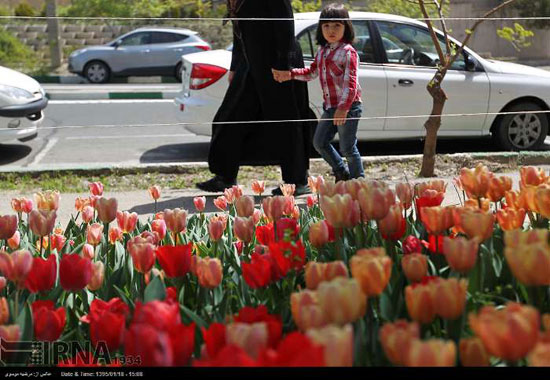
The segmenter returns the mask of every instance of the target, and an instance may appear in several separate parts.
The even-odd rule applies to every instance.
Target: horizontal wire
[[[313,20],[317,20],[317,18],[308,17],[280,18],[248,18],[214,17],[196,18],[190,17],[182,18],[160,17],[91,17],[69,16],[0,16],[0,20],[9,19],[29,19],[38,20],[42,19],[75,20],[129,20],[144,21],[148,20],[157,21],[288,21],[292,20],[296,21]],[[535,16],[531,17],[453,17],[415,18],[408,18],[420,21],[438,21],[442,20],[449,21],[476,21],[480,20],[495,21],[540,20],[550,20],[550,16]],[[373,20],[373,17],[352,17],[353,20]],[[329,20],[348,20],[345,18],[330,18]]]
[[[204,125],[225,125],[261,123],[265,124],[286,123],[308,122],[312,121],[316,122],[333,120],[333,118],[327,119],[298,119],[276,120],[237,121],[217,122],[187,122],[152,124],[141,124],[119,125],[112,124],[94,125],[77,125],[46,127],[40,127],[40,130],[68,129],[99,128],[112,128],[151,127],[183,126]],[[510,115],[541,114],[545,114],[550,113],[550,111],[526,111],[506,112],[484,113],[445,114],[441,115],[442,118],[447,117],[470,117],[477,116]],[[426,118],[440,116],[428,115],[403,115],[399,116],[376,116],[353,118],[346,118],[346,120],[372,120],[395,119]]]

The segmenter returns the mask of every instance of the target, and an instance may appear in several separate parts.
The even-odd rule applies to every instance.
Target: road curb
[[[88,92],[78,92],[47,92],[46,97],[50,100],[105,100],[114,99],[112,100],[121,99],[174,99],[178,93],[177,91],[142,92],[104,92],[100,91]]]
[[[7,166],[0,168],[0,175],[20,173],[36,177],[46,174],[74,174],[103,175],[107,174],[116,175],[142,174],[151,173],[178,174],[188,173],[190,169],[208,169],[208,162],[190,162],[178,163],[161,163],[132,165],[124,164],[65,165],[53,165],[49,164],[42,167],[24,168]],[[501,164],[506,167],[513,168],[524,166],[550,165],[550,151],[542,152],[516,152],[462,153],[437,155],[437,159],[447,162],[454,162],[461,167],[472,167],[478,162]],[[363,164],[421,163],[422,159],[422,154],[417,155],[395,156],[367,156],[362,158]],[[319,158],[314,158],[310,162],[324,162]]]
[[[116,77],[111,79],[110,84],[155,84],[174,83],[178,83],[177,79],[173,77],[157,76],[151,77]],[[89,81],[84,78],[77,75],[40,75],[32,77],[42,84],[89,84]]]

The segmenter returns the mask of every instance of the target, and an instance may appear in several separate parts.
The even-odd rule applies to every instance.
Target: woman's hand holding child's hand
[[[346,121],[347,115],[347,110],[345,110],[337,109],[334,114],[334,124],[337,126],[343,125]]]
[[[283,71],[272,69],[273,77],[274,75],[274,80],[280,83],[290,80],[291,80],[291,75],[290,71]]]

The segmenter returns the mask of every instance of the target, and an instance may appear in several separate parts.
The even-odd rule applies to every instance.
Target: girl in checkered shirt
[[[331,4],[324,8],[321,13],[316,35],[317,41],[320,47],[316,54],[314,61],[309,68],[296,68],[291,70],[290,74],[291,79],[309,81],[319,77],[324,100],[323,105],[324,112],[315,132],[313,146],[332,168],[337,181],[352,178],[364,177],[364,173],[360,155],[357,146],[357,139],[358,119],[362,114],[361,91],[357,72],[359,59],[358,54],[351,44],[355,36],[354,30],[347,11],[342,4]],[[330,143],[338,132],[341,153],[346,157],[348,166],[339,154]]]

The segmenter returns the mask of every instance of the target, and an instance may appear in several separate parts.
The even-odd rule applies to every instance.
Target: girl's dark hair
[[[348,43],[352,43],[355,37],[355,33],[348,11],[343,4],[332,3],[324,8],[321,12],[316,34],[316,39],[318,44],[322,46],[326,46],[327,42],[323,35],[322,30],[323,24],[331,22],[335,22],[342,23],[345,28],[343,40]]]

